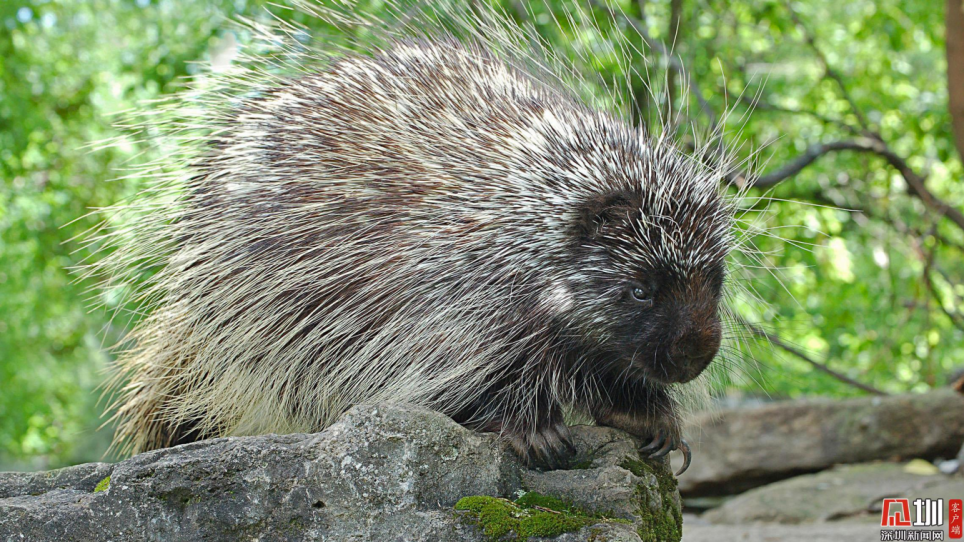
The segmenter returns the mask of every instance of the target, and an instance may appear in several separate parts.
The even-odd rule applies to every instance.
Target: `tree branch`
[[[868,121],[851,96],[840,74],[833,69],[812,35],[788,2],[787,9],[793,21],[801,31],[806,42],[813,51],[825,69],[825,75],[834,81],[864,130],[866,137],[855,141],[855,145],[843,147],[850,150],[874,153],[885,158],[890,165],[898,170],[907,183],[910,193],[919,199],[929,208],[952,221],[964,231],[964,213],[939,199],[926,188],[924,176],[917,174],[905,161],[888,147],[880,135],[870,130]],[[831,148],[812,156],[809,151],[820,151],[820,149],[812,147],[806,154],[787,166],[795,166],[801,163],[800,169],[808,165],[821,155],[838,149]],[[787,173],[792,175],[799,171],[788,167],[774,173]],[[784,178],[774,175],[764,180],[772,184]]]
[[[751,97],[744,94],[740,96],[740,100],[748,105],[753,109],[757,109],[767,111],[773,111],[796,115],[804,115],[812,117],[825,124],[833,125],[845,130],[855,136],[862,135],[861,131],[844,121],[839,119],[831,118],[811,110],[806,110],[790,108],[781,106],[760,100],[755,97]]]
[[[777,170],[753,180],[753,186],[761,188],[768,188],[783,180],[795,175],[824,155],[833,152],[845,150],[875,154],[885,159],[889,165],[898,171],[907,183],[909,193],[919,199],[931,210],[955,223],[960,229],[964,230],[964,213],[936,197],[926,186],[923,178],[908,165],[905,160],[892,151],[880,138],[863,137],[852,140],[845,140],[811,145],[806,152]],[[747,182],[745,174],[741,172],[730,177],[740,186]]]
[[[812,365],[817,370],[825,373],[843,382],[872,394],[886,397],[887,393],[867,384],[862,383],[832,369],[826,365],[815,360],[797,348],[785,342],[775,334],[767,332],[759,326],[751,323],[742,317],[738,317],[738,321],[755,335],[766,340],[772,345],[781,349]]]
[[[925,269],[924,278],[925,285],[928,289],[939,308],[948,318],[954,326],[964,332],[964,315],[952,311],[943,303],[942,296],[934,282],[930,271],[933,267],[929,265],[927,269]],[[948,278],[941,273],[945,280]]]
[[[845,150],[870,151],[869,146],[861,144],[858,140],[852,141],[845,140],[827,143],[813,144],[802,154],[781,167],[752,181],[753,186],[759,188],[768,188],[795,175],[824,155],[836,151]],[[744,173],[740,172],[732,178],[741,187],[747,180]]]

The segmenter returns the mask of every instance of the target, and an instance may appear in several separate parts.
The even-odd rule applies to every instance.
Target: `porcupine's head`
[[[601,161],[595,175],[610,176],[607,185],[618,188],[603,191],[584,202],[575,217],[573,258],[580,280],[571,282],[572,325],[582,329],[580,337],[589,338],[591,349],[602,355],[594,357],[603,368],[595,368],[616,377],[641,378],[662,385],[687,382],[697,377],[719,352],[722,337],[721,302],[726,274],[726,257],[731,246],[732,210],[721,193],[719,171],[709,168],[664,141],[629,136],[613,143],[615,160]]]

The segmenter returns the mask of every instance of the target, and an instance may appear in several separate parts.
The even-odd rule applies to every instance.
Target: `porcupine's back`
[[[527,352],[546,350],[557,340],[549,324],[562,302],[551,295],[553,286],[580,270],[565,269],[575,205],[611,188],[614,177],[589,173],[635,166],[628,162],[612,163],[613,152],[640,151],[640,137],[480,49],[450,41],[400,41],[373,57],[346,56],[320,72],[289,80],[240,103],[233,117],[222,119],[204,157],[196,162],[183,199],[163,232],[175,245],[154,282],[157,309],[131,333],[137,345],[119,360],[129,381],[118,404],[119,438],[140,451],[214,435],[320,430],[353,403],[403,399],[453,412],[471,404],[488,383],[502,375]],[[534,381],[558,378],[551,355],[529,370]],[[499,401],[531,404],[530,387],[510,387]]]

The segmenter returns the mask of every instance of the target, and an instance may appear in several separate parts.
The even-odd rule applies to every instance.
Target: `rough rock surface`
[[[816,474],[800,476],[749,491],[727,501],[723,505],[704,514],[703,519],[713,523],[740,524],[759,522],[798,523],[849,519],[862,519],[879,524],[883,498],[942,498],[947,499],[964,494],[964,481],[937,473],[935,468],[930,474],[919,474],[912,464],[882,462],[842,466]]]
[[[705,524],[684,514],[686,525],[683,542],[717,542],[721,541],[734,542],[746,541],[767,542],[788,541],[817,542],[864,541],[877,541],[880,537],[880,526],[872,523],[851,521],[821,522],[801,524],[755,523],[738,525]]]
[[[685,496],[728,495],[797,475],[826,469],[838,464],[897,459],[954,457],[964,440],[964,396],[948,387],[924,394],[832,400],[818,399],[776,403],[752,409],[730,409],[696,418],[688,424],[684,432],[693,449],[694,463],[679,481],[680,492]]]
[[[964,476],[964,443],[961,448],[957,455],[956,459],[958,462],[958,469],[957,474]]]
[[[580,453],[580,469],[540,472],[525,469],[494,435],[470,432],[441,414],[407,405],[356,406],[323,433],[217,439],[142,454],[116,464],[90,464],[41,473],[0,473],[0,540],[477,540],[486,538],[480,518],[453,508],[463,496],[488,496],[515,499],[529,490],[563,499],[592,519],[593,524],[556,537],[560,540],[637,540],[641,537],[679,538],[681,518],[679,496],[666,462],[642,463],[629,436],[608,428],[576,427],[573,434]]]
[[[884,462],[842,466],[816,474],[799,476],[751,490],[726,501],[723,505],[698,516],[687,515],[683,541],[857,541],[880,540],[880,521],[883,498],[942,498],[946,500],[964,495],[964,480],[940,474],[934,466],[922,460],[916,460],[905,464]],[[945,524],[945,540],[949,540]]]

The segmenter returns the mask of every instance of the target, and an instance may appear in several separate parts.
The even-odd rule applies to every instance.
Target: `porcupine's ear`
[[[639,212],[639,205],[631,193],[625,192],[616,192],[596,196],[583,204],[578,214],[575,227],[577,234],[584,238],[593,239],[598,237],[609,227],[628,220]]]

